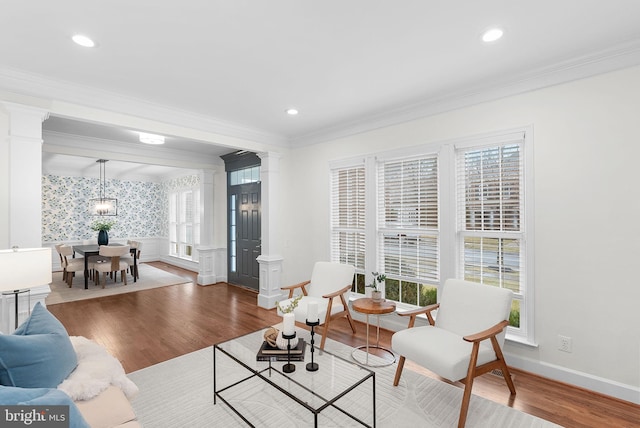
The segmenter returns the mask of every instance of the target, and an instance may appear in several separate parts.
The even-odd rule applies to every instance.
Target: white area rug
[[[127,277],[127,285],[120,281],[120,277],[118,274],[118,283],[109,280],[103,290],[102,285],[96,286],[92,280],[89,280],[88,289],[84,289],[84,278],[82,273],[78,273],[73,280],[71,289],[62,279],[62,272],[53,272],[53,282],[50,284],[51,292],[45,301],[47,305],[100,297],[111,295],[120,294],[166,286],[185,283],[190,281],[149,265],[143,263],[138,265],[140,278],[134,283],[133,278],[130,274]]]
[[[132,403],[138,417],[145,427],[162,428],[185,427],[224,427],[247,426],[223,402],[213,403],[213,348],[207,348],[128,374],[141,390]],[[405,367],[399,387],[392,387],[396,364],[376,369],[377,427],[456,427],[462,395],[462,389],[418,374]],[[254,425],[260,427],[297,428],[301,426],[313,426],[312,414],[259,379],[239,386],[231,398],[224,396],[234,402],[242,402]],[[557,427],[557,425],[477,396],[472,396],[466,427],[497,427],[540,428]],[[337,402],[344,408],[358,415],[366,421],[370,421],[371,397],[370,380]],[[342,427],[361,426],[333,408],[327,408],[320,413],[318,420],[321,427]],[[226,358],[218,358],[218,376],[232,376],[240,371],[248,372]],[[325,349],[344,358],[351,358],[351,348],[327,338]],[[261,342],[262,332],[257,332],[255,338],[257,351]],[[297,370],[304,370],[303,363],[297,363]],[[320,367],[319,374],[332,367]]]

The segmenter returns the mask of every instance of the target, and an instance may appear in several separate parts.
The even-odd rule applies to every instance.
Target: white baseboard
[[[547,378],[579,387],[636,404],[640,404],[640,388],[618,382],[568,368],[548,363],[542,361],[538,361],[505,352],[505,358],[510,366],[525,371]]]
[[[204,275],[198,274],[197,279],[197,284],[203,286],[213,285],[220,282],[226,282],[226,278],[223,278],[223,279],[218,276],[214,274],[210,275]]]
[[[181,268],[195,272],[199,271],[198,263],[170,256],[162,256],[158,259],[161,261]]]

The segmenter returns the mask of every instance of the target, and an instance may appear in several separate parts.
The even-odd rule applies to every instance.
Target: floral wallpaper
[[[106,179],[105,197],[118,198],[118,216],[108,218],[116,221],[109,233],[110,238],[136,238],[167,237],[169,230],[168,194],[172,190],[188,187],[198,187],[201,179],[197,174],[173,179],[160,183]],[[69,177],[46,175],[42,177],[42,230],[43,242],[72,241],[97,238],[97,232],[91,230],[91,225],[96,217],[89,214],[89,199],[98,197],[99,183],[98,178]]]

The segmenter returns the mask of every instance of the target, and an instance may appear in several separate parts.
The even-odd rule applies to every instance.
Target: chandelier
[[[105,196],[106,182],[106,167],[105,165],[108,160],[100,159],[95,162],[99,163],[100,169],[99,197],[90,199],[89,202],[89,207],[91,215],[100,216],[117,216],[117,198],[109,198]]]

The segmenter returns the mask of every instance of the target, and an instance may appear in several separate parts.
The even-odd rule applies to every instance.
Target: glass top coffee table
[[[336,426],[347,426],[360,425],[368,427],[376,427],[375,373],[340,356],[314,348],[313,359],[318,366],[318,371],[306,371],[306,364],[311,361],[309,334],[306,330],[296,328],[297,337],[303,337],[307,344],[304,361],[292,361],[296,370],[285,374],[283,367],[288,361],[276,361],[275,357],[268,361],[256,361],[256,355],[263,341],[265,328],[252,333],[214,345],[213,372],[214,406],[219,399],[249,426],[279,426],[278,419],[283,418],[289,423],[294,419],[297,426],[310,426],[312,420],[315,427],[325,424]]]

